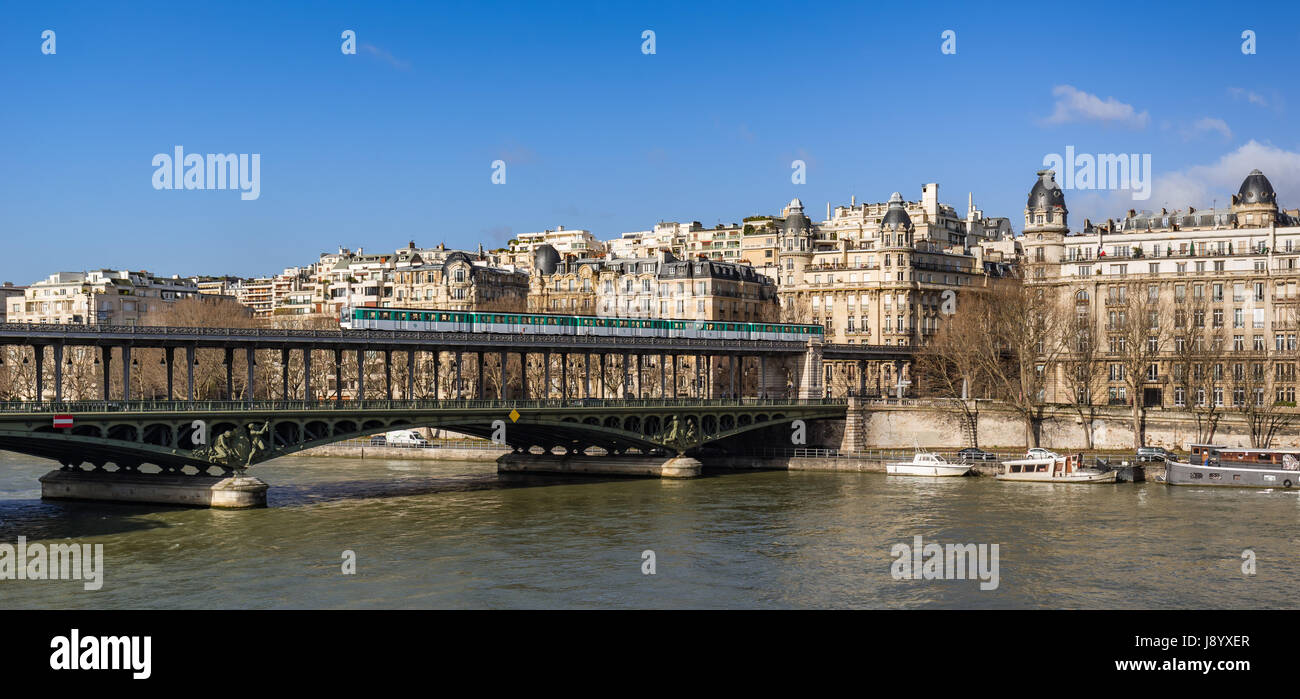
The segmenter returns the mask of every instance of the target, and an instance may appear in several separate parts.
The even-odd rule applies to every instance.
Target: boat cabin
[[[1224,445],[1206,444],[1188,444],[1187,449],[1190,455],[1189,460],[1192,463],[1203,463],[1207,457],[1210,450],[1224,449],[1229,448]]]
[[[1077,453],[1055,459],[1045,458],[1019,460],[1004,462],[1005,473],[1011,474],[1022,473],[1040,473],[1058,475],[1064,475],[1076,472],[1082,467],[1083,457],[1082,453]]]
[[[1230,465],[1235,464],[1278,467],[1284,470],[1300,470],[1300,449],[1263,449],[1239,447],[1212,447],[1207,450],[1205,459],[1201,461],[1195,461],[1191,463],[1207,463],[1213,465]]]

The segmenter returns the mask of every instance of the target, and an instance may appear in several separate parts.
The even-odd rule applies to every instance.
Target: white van
[[[400,430],[386,433],[385,437],[387,445],[394,446],[428,447],[429,443],[418,431],[412,430]]]

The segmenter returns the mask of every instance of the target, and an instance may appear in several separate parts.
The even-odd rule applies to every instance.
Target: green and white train
[[[567,335],[625,337],[696,338],[750,340],[806,341],[820,338],[825,330],[821,325],[682,320],[670,320],[542,314],[452,311],[420,309],[344,307],[340,315],[340,326],[346,329],[492,333],[515,335]]]

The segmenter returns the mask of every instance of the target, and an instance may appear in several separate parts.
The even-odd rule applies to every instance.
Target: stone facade
[[[1103,375],[1090,398],[1094,404],[1130,404],[1138,397],[1142,405],[1170,407],[1211,404],[1232,407],[1250,401],[1295,404],[1300,263],[1300,211],[1280,211],[1270,182],[1257,170],[1248,174],[1228,208],[1204,210],[1129,212],[1124,217],[1098,224],[1086,220],[1080,232],[1070,233],[1064,199],[1051,171],[1040,172],[1025,210],[1026,282],[1049,290],[1062,305],[1080,338],[1091,338]],[[1086,344],[1076,344],[1055,367],[1046,401],[1068,404],[1080,388],[1064,373]],[[1143,335],[1153,351],[1136,378],[1132,371],[1134,333],[1128,329],[1135,318],[1147,323]]]

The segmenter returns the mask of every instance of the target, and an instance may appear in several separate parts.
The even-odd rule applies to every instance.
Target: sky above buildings
[[[1300,208],[1300,105],[1289,88],[1300,62],[1300,11],[1295,4],[1187,3],[1175,7],[1129,3],[529,3],[236,2],[210,3],[0,2],[0,234],[0,279],[27,284],[54,272],[103,267],[145,269],[158,274],[269,275],[340,246],[381,252],[407,244],[501,247],[513,234],[556,227],[587,228],[604,240],[666,221],[737,222],[747,215],[772,214],[797,195],[815,220],[831,205],[886,201],[894,190],[916,201],[925,182],[939,182],[940,199],[964,212],[968,191],[987,216],[1008,216],[1019,231],[1028,191],[1050,153],[1149,155],[1151,197],[1133,201],[1133,190],[1066,190],[1073,229],[1129,210],[1222,206],[1252,167],[1266,172],[1284,208]],[[235,190],[156,189],[155,157],[179,146],[188,154],[259,154],[258,197],[246,200]],[[355,31],[356,55],[342,53],[344,29]],[[55,31],[54,54],[42,53],[44,30]],[[805,183],[792,183],[795,160],[805,163]],[[946,30],[955,31],[955,53],[943,53]],[[645,30],[654,31],[654,54],[643,53]],[[1254,32],[1254,53],[1242,53],[1247,30]]]

